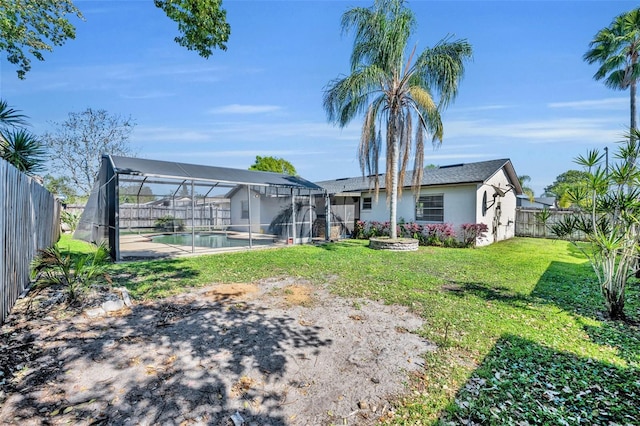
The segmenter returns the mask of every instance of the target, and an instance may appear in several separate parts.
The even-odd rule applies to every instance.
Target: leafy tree
[[[19,78],[24,79],[26,74],[31,68],[31,56],[43,62],[45,51],[52,51],[54,46],[61,46],[69,39],[75,39],[75,27],[68,18],[75,16],[83,20],[81,12],[76,8],[72,0],[1,0],[0,6],[0,51],[6,52],[7,60],[18,67],[17,73]],[[226,12],[221,6],[221,0],[154,0],[155,6],[163,10],[167,16],[178,24],[178,29],[182,35],[175,38],[176,43],[190,50],[195,50],[201,57],[208,58],[216,47],[226,51],[226,43],[230,34],[230,27],[226,20]]]
[[[351,74],[343,78],[338,78],[330,82],[324,96],[324,106],[330,121],[344,128],[357,114],[365,113],[358,153],[362,173],[371,175],[377,196],[379,190],[378,163],[381,152],[386,151],[386,166],[385,185],[390,206],[391,238],[397,238],[397,199],[401,191],[410,157],[414,151],[413,186],[418,186],[422,180],[425,138],[430,134],[434,145],[440,144],[444,135],[440,112],[457,96],[459,82],[464,72],[464,62],[471,57],[472,47],[466,40],[451,41],[448,37],[418,54],[415,49],[407,50],[409,39],[415,26],[415,19],[411,10],[406,8],[403,0],[375,0],[373,6],[368,8],[356,7],[345,12],[342,18],[343,32],[355,31],[355,37],[351,61]],[[436,94],[440,98],[436,104]]]
[[[154,0],[155,5],[163,10],[169,18],[178,23],[178,27],[182,35],[174,39],[179,45],[185,47],[189,50],[195,50],[200,56],[207,58],[211,55],[213,49],[218,48],[225,51],[230,32],[230,27],[226,20],[226,12],[221,6],[222,0]]]
[[[27,126],[26,117],[19,111],[9,107],[6,101],[0,100],[0,157],[7,161],[26,174],[33,174],[42,170],[45,162],[45,151],[39,139],[34,135],[25,129],[19,126]]]
[[[75,27],[67,20],[67,15],[75,15],[79,18],[83,18],[80,12],[74,5],[71,0],[18,0],[8,1],[4,0],[0,4],[0,50],[6,52],[8,61],[18,66],[17,74],[20,79],[24,79],[25,75],[31,68],[29,54],[41,61],[44,61],[43,51],[52,51],[53,46],[62,46],[66,40],[75,38]]]
[[[128,145],[128,139],[135,125],[132,118],[109,114],[106,110],[96,110],[89,108],[79,113],[69,113],[67,120],[61,123],[52,123],[57,127],[53,133],[46,133],[43,137],[45,144],[49,150],[53,166],[57,175],[68,178],[72,185],[76,188],[78,195],[85,195],[89,194],[99,170],[101,154],[127,155],[132,151]]]
[[[119,196],[119,201],[121,204],[128,203],[138,203],[142,204],[154,201],[156,198],[154,195],[150,186],[144,185],[140,186],[139,184],[120,185]]]
[[[46,189],[53,194],[58,196],[62,198],[65,203],[73,204],[77,202],[77,198],[76,193],[68,177],[56,177],[48,174],[43,177],[43,184]]]
[[[533,189],[525,185],[531,181],[531,177],[527,175],[519,175],[518,178],[520,184],[522,188],[523,193],[528,196],[529,200],[533,201],[534,197],[534,193]]]
[[[551,227],[552,232],[559,237],[573,239],[578,231],[586,236],[587,244],[580,244],[573,241],[589,260],[599,283],[608,313],[612,319],[624,319],[625,290],[628,279],[635,273],[639,251],[638,237],[640,229],[640,190],[638,186],[640,170],[629,158],[638,158],[640,147],[638,143],[640,132],[634,130],[634,135],[629,134],[626,141],[619,147],[617,157],[621,160],[607,171],[601,164],[603,156],[596,150],[591,151],[585,156],[580,156],[574,161],[585,168],[588,178],[584,191],[568,191],[577,209],[576,214],[564,216],[562,220]]]
[[[595,80],[604,80],[606,86],[615,90],[630,90],[630,134],[634,136],[633,130],[637,128],[636,121],[636,99],[637,81],[640,76],[640,68],[638,61],[640,54],[640,7],[615,17],[609,26],[599,31],[590,43],[590,49],[584,54],[584,60],[591,64],[596,63],[600,66],[594,76]]]
[[[296,176],[297,174],[295,167],[288,161],[284,159],[270,156],[260,157],[262,156],[256,156],[255,163],[249,167],[249,170],[264,171],[272,172],[291,175],[292,176]]]
[[[589,178],[588,172],[579,170],[569,170],[557,176],[555,181],[550,185],[544,188],[545,195],[550,196],[554,196],[558,201],[559,206],[565,208],[571,206],[571,198],[569,195],[570,192],[576,193],[582,191],[587,185]],[[576,198],[583,198],[581,197],[573,197]]]

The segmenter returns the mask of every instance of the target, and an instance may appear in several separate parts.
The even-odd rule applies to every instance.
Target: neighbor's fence
[[[555,223],[559,222],[567,215],[576,214],[571,210],[548,210],[550,215],[546,222],[546,226],[540,221],[539,216],[543,210],[532,208],[516,208],[515,235],[519,237],[550,238],[558,238],[550,231],[550,226]],[[573,235],[573,239],[578,240],[584,240],[585,235],[577,232]]]
[[[6,161],[0,159],[0,248],[3,254],[0,263],[0,323],[3,322],[20,294],[26,289],[30,281],[30,262],[36,255],[39,249],[44,249],[54,244],[60,237],[60,205],[44,187],[18,170]]]
[[[154,228],[159,219],[169,216],[182,221],[183,225],[190,228],[192,224],[192,213],[195,227],[216,229],[225,228],[231,224],[230,208],[222,208],[214,204],[196,205],[194,210],[189,206],[183,206],[169,207],[171,206],[120,205],[119,216],[119,223],[120,229],[129,229]]]

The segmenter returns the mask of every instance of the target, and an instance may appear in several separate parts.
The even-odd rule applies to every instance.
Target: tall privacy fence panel
[[[40,249],[46,248],[54,244],[60,237],[60,205],[46,189],[30,177],[20,172],[13,166],[4,160],[0,159],[0,248],[3,253],[0,263],[0,323],[3,322],[20,294],[26,289],[30,281],[30,263]]]
[[[214,204],[207,204],[205,205],[196,205],[193,209],[189,206],[168,207],[156,206],[120,205],[119,212],[119,225],[121,229],[128,229],[151,228],[157,227],[158,220],[167,217],[171,217],[181,221],[186,227],[192,227],[192,219],[194,227],[203,228],[218,229],[228,227],[231,223],[230,208],[223,208]]]
[[[545,222],[541,221],[544,214],[542,209],[528,208],[517,208],[516,212],[515,231],[515,235],[519,237],[550,238],[558,238],[551,232],[550,228],[553,224],[561,221],[564,216],[576,214],[574,210],[560,210],[554,209],[547,210],[548,216]],[[576,240],[585,240],[585,235],[577,232],[571,237]]]

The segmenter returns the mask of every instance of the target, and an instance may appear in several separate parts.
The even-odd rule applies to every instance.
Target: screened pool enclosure
[[[325,229],[330,229],[330,216],[324,211],[330,209],[325,190],[313,183],[299,177],[275,173],[254,171],[116,156],[103,155],[99,174],[73,237],[97,244],[106,243],[114,260],[202,252],[247,247],[306,243],[315,238],[325,238]],[[319,213],[316,204],[322,209]]]

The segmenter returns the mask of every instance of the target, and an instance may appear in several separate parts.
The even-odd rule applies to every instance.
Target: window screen
[[[419,198],[416,204],[416,220],[419,221],[440,222],[444,222],[444,211],[443,194],[439,194],[437,195],[428,195],[419,197]]]
[[[372,208],[372,197],[364,197],[363,200],[362,209],[365,210],[371,210]]]
[[[248,219],[249,217],[249,210],[248,201],[246,200],[242,200],[241,203],[241,219]]]

